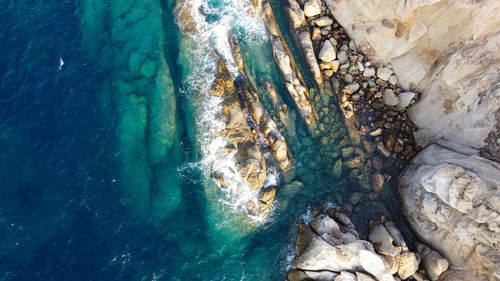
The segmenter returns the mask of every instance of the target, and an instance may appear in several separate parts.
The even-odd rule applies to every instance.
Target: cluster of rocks
[[[317,0],[301,1],[289,0],[288,13],[293,23],[307,57],[316,56],[320,62],[307,61],[312,71],[316,76],[318,63],[322,76],[322,80],[326,87],[332,86],[335,91],[339,96],[339,104],[347,123],[353,123],[347,127],[356,134],[373,137],[378,149],[384,156],[389,157],[393,151],[400,154],[409,159],[416,152],[412,134],[415,127],[406,116],[406,108],[418,99],[418,94],[414,92],[404,91],[398,85],[398,78],[394,73],[390,64],[386,65],[371,62],[346,34],[343,27],[338,24],[333,17],[325,2]],[[315,51],[312,55],[310,50],[304,47],[309,34]]]
[[[325,0],[328,10],[364,54],[377,61],[391,63],[398,76],[400,85],[405,89],[416,89],[421,92],[418,103],[408,109],[408,116],[418,129],[414,134],[417,145],[424,147],[440,139],[444,139],[480,150],[490,159],[500,160],[499,124],[500,120],[500,104],[498,100],[500,93],[500,69],[499,65],[500,51],[498,47],[500,43],[500,18],[493,15],[500,9],[500,2],[495,0],[472,1],[460,0],[407,1],[377,0],[367,1],[361,0]]]
[[[211,95],[218,98],[219,106],[218,118],[224,123],[224,127],[211,136],[217,144],[212,147],[214,153],[217,158],[211,166],[211,174],[223,190],[236,198],[245,198],[244,207],[250,216],[261,217],[267,215],[271,212],[276,193],[276,186],[264,186],[270,169],[277,169],[282,172],[285,183],[295,177],[295,171],[292,157],[285,139],[279,130],[275,122],[262,104],[256,91],[245,76],[243,62],[239,47],[234,38],[230,37],[229,42],[232,49],[232,60],[240,73],[234,77],[229,71],[224,60],[214,50],[211,55],[217,60],[215,78],[209,91]],[[188,2],[178,2],[176,9],[178,25],[183,33],[194,38],[198,32],[196,17],[204,18],[199,10]],[[274,88],[271,83],[270,87]]]
[[[300,224],[295,250],[295,256],[293,262],[293,269],[288,272],[287,280],[291,281],[314,280],[328,281],[357,280],[363,281],[376,280],[388,281],[393,280],[436,280],[448,268],[448,262],[435,251],[422,244],[418,244],[418,253],[410,251],[400,232],[394,223],[389,219],[382,217],[381,221],[371,223],[368,241],[360,239],[359,235],[349,218],[338,208],[322,206],[314,209],[311,213],[312,220],[308,224],[304,223]]]
[[[475,154],[462,154],[443,147],[437,144],[432,144],[414,157],[410,165],[400,178],[399,184],[403,208],[409,222],[421,240],[440,252],[450,263],[450,269],[441,280],[500,280],[500,165]]]

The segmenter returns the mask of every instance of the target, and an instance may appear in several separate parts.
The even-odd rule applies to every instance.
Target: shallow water
[[[0,78],[0,199],[0,280],[281,280],[290,265],[297,223],[313,207],[326,202],[344,206],[353,192],[364,192],[344,174],[335,179],[331,172],[331,159],[324,154],[318,138],[310,138],[286,94],[281,77],[273,59],[264,27],[244,13],[245,1],[192,1],[201,5],[207,21],[202,34],[196,37],[197,43],[179,32],[174,17],[174,1],[83,0],[78,2],[58,0],[34,1],[19,0],[0,2]],[[310,139],[311,144],[299,147],[286,135],[296,162],[298,178],[305,183],[305,188],[279,188],[273,215],[261,224],[250,223],[245,213],[222,193],[210,176],[209,168],[215,160],[211,154],[214,142],[206,132],[218,129],[210,98],[203,95],[213,79],[215,61],[210,51],[213,47],[224,57],[224,37],[227,32],[234,34],[241,46],[248,76],[255,84],[264,104],[275,119],[276,115],[264,94],[264,82],[272,82],[295,117],[299,137]],[[363,234],[370,219],[375,219],[389,207],[395,216],[393,195],[386,189],[382,197],[362,204],[350,215]],[[281,28],[286,27],[279,1],[272,1]],[[331,115],[338,121],[334,129],[341,134],[346,134],[338,112]],[[299,54],[294,53],[303,75],[305,68]],[[294,44],[290,34],[284,33],[288,44]],[[333,101],[328,106],[335,111]]]

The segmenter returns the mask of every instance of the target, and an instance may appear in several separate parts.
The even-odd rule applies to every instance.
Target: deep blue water
[[[81,9],[77,2],[68,0],[10,1],[0,1],[0,200],[0,280],[281,280],[286,271],[286,256],[290,254],[298,218],[310,207],[328,200],[342,201],[342,192],[357,189],[344,181],[325,179],[325,186],[310,186],[293,196],[288,211],[281,204],[272,220],[253,233],[238,240],[220,240],[210,225],[211,219],[206,217],[206,202],[200,173],[193,169],[185,169],[179,179],[181,204],[158,225],[152,217],[141,216],[128,206],[120,186],[120,151],[116,143],[119,120],[116,100],[108,86],[117,69],[90,56],[82,41]],[[179,61],[179,36],[172,18],[172,1],[161,1],[166,38],[166,56],[177,95],[179,118],[179,167],[184,167],[195,158],[196,141],[191,139],[193,126],[184,96],[179,94],[184,86],[180,81],[185,70]],[[378,215],[378,209],[367,208],[356,223],[362,224]],[[258,73],[276,73],[275,67]],[[217,13],[207,21],[218,21]],[[108,46],[107,52],[120,52]],[[284,18],[281,10],[278,19]]]

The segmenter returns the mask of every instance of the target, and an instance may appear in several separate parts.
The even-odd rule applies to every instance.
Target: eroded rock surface
[[[349,218],[341,211],[335,208],[324,209],[316,208],[311,212],[312,220],[309,224],[301,223],[295,249],[295,257],[293,263],[294,269],[288,272],[288,281],[300,280],[397,280],[410,278],[418,271],[420,261],[416,253],[410,252],[401,234],[393,222],[383,217],[381,221],[372,223],[369,238],[371,242],[360,239],[359,235]]]
[[[442,280],[499,280],[500,250],[500,164],[475,155],[464,155],[442,147],[433,143],[412,159],[411,164],[400,178],[400,192],[404,209],[410,223],[421,239],[438,251],[450,262],[450,269]],[[434,271],[441,271],[437,267]]]
[[[214,167],[214,174],[222,188],[231,188],[230,192],[237,195],[242,192],[245,186],[239,186],[240,181],[232,179],[241,177],[252,193],[258,192],[264,185],[267,173],[265,160],[259,148],[256,143],[254,135],[248,124],[236,94],[233,81],[223,61],[219,60],[217,68],[217,76],[211,88],[211,94],[221,99],[221,119],[224,120],[225,127],[219,134],[227,143],[225,147],[226,158],[230,158],[234,157],[236,170],[229,169],[224,165]]]

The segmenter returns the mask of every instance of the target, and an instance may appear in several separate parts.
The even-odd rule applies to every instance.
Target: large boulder
[[[421,239],[429,245],[440,252],[450,263],[450,269],[441,280],[499,280],[500,260],[500,165],[494,162],[473,154],[464,155],[435,144],[429,146],[412,159],[411,164],[402,175],[399,181],[401,198],[404,210],[411,225]]]

